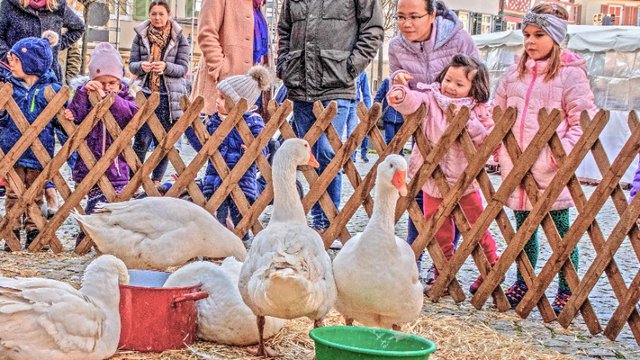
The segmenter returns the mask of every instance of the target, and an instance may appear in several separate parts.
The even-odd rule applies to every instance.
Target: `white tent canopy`
[[[610,120],[600,136],[601,141],[610,160],[614,159],[631,134],[626,121],[629,111],[640,109],[640,92],[636,90],[640,87],[640,28],[628,26],[598,26],[570,25],[565,46],[583,56],[587,61],[589,78],[598,107],[610,110]],[[522,52],[523,37],[520,30],[509,31],[473,36],[474,40],[490,71],[492,90],[495,90],[500,77]],[[588,155],[577,170],[578,177],[600,180],[602,177],[591,155]],[[622,178],[622,182],[632,182],[637,164],[635,161]]]

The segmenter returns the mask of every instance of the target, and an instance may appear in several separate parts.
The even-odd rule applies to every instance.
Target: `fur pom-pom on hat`
[[[54,31],[50,30],[47,30],[43,32],[41,37],[49,42],[50,46],[53,47],[57,46],[59,42],[59,34]]]
[[[250,107],[256,103],[261,94],[261,92],[267,90],[273,84],[274,78],[273,72],[268,68],[262,65],[257,65],[252,67],[248,70],[247,75],[240,75],[232,76],[221,81],[217,85],[218,90],[230,97],[233,102],[236,103],[242,98],[247,99],[248,106]]]

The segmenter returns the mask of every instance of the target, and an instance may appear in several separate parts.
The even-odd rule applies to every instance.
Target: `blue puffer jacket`
[[[383,114],[382,116],[385,123],[402,124],[404,121],[402,114],[395,110],[393,107],[389,106],[386,96],[389,90],[389,78],[385,78],[382,82],[378,89],[374,98],[374,102],[381,103]]]
[[[217,150],[219,151],[229,168],[233,169],[243,155],[242,145],[244,144],[238,131],[234,128],[223,141]],[[256,200],[259,194],[256,181],[257,167],[254,162],[247,170],[240,180],[238,184],[249,201],[252,202]],[[222,182],[222,180],[209,160],[203,183],[203,191],[206,197],[210,198],[213,193],[218,189]],[[264,121],[260,115],[252,112],[246,112],[243,117],[255,138],[258,136],[265,126]],[[212,135],[224,121],[219,117],[218,113],[214,113],[209,119],[206,125],[207,131]],[[191,126],[186,131],[187,138],[196,151],[200,151],[202,146]],[[266,156],[266,148],[262,151]]]
[[[61,87],[58,83],[55,75],[52,70],[48,70],[32,87],[28,88],[21,80],[17,79],[10,75],[6,77],[6,81],[12,84],[13,88],[13,98],[16,102],[30,124],[34,122],[38,116],[44,109],[48,103],[45,97],[45,90],[47,86],[51,86],[55,92],[59,91]],[[10,116],[5,116],[0,122],[0,126],[3,130],[0,134],[0,146],[5,154],[12,148],[21,136],[21,133]],[[56,119],[52,119],[38,136],[49,155],[53,157],[55,144],[53,123]],[[29,147],[21,156],[15,165],[40,170],[44,168],[37,159],[35,155]]]

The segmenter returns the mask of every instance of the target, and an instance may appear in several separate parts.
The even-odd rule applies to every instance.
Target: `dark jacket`
[[[383,19],[379,0],[285,0],[278,25],[279,45],[277,65],[277,74],[283,80],[289,91],[289,98],[293,100],[310,101],[340,99],[355,99],[354,79],[360,74],[375,55],[383,39]]]
[[[138,111],[138,107],[133,96],[129,92],[129,88],[127,84],[123,83],[122,89],[114,98],[114,103],[110,106],[110,111],[114,118],[121,128],[124,128]],[[86,138],[86,142],[96,159],[99,160],[110,146],[113,141],[101,120],[89,133]],[[68,108],[73,114],[75,123],[80,124],[92,109],[87,90],[84,85],[77,89],[73,98]],[[111,164],[105,174],[111,183],[115,186],[128,184],[129,180],[130,170],[129,166],[120,154]],[[82,159],[78,158],[72,173],[73,180],[77,183],[81,182],[85,178],[89,171],[86,165]]]
[[[224,159],[229,168],[233,169],[243,155],[243,151],[241,147],[244,144],[237,129],[234,128],[223,141],[217,149]],[[238,185],[250,202],[255,201],[259,194],[256,180],[257,168],[254,162],[247,170],[239,181]],[[222,182],[222,180],[209,160],[203,183],[203,191],[208,199],[218,189]],[[260,115],[252,112],[246,112],[243,117],[255,138],[258,136],[265,126],[263,119]],[[209,134],[213,134],[221,124],[222,120],[216,112],[209,117],[206,127]],[[200,151],[202,146],[191,126],[186,131],[187,138],[196,151]],[[263,152],[266,155],[265,149]]]
[[[385,78],[382,82],[378,89],[374,98],[374,102],[379,103],[381,102],[383,114],[382,117],[383,121],[387,123],[401,124],[404,120],[402,114],[401,114],[388,104],[386,96],[389,91],[389,78]]]
[[[48,104],[48,102],[45,97],[45,91],[46,87],[51,86],[57,93],[61,87],[57,82],[55,75],[52,70],[48,70],[44,75],[39,78],[33,86],[29,88],[20,80],[4,72],[4,80],[12,84],[13,88],[13,98],[20,108],[29,124],[33,123]],[[0,125],[1,130],[0,135],[0,146],[5,154],[12,148],[22,135],[11,116],[3,116]],[[51,122],[47,124],[38,137],[51,157],[53,157],[55,144],[53,123],[56,119],[51,119]],[[20,157],[15,165],[27,168],[42,170],[44,168],[37,159],[30,147]]]
[[[0,58],[4,59],[7,53],[16,42],[27,37],[41,37],[42,33],[47,30],[52,30],[60,35],[59,44],[52,48],[53,52],[53,60],[52,67],[59,82],[62,82],[62,73],[57,59],[58,51],[69,47],[81,37],[84,31],[84,23],[67,5],[65,1],[61,0],[58,8],[53,11],[36,11],[29,7],[25,8],[22,7],[19,0],[2,0],[0,3]],[[63,34],[60,34],[63,27],[68,30]]]
[[[167,63],[162,79],[169,95],[171,122],[175,122],[182,116],[183,112],[180,106],[180,97],[187,95],[186,81],[185,77],[188,70],[189,64],[190,49],[188,41],[182,32],[182,29],[178,23],[171,19],[170,20],[172,24],[171,33],[171,38],[164,51],[162,59]],[[134,28],[137,35],[135,37],[132,44],[129,66],[130,71],[139,77],[144,85],[142,92],[151,93],[147,85],[148,73],[144,72],[141,65],[142,61],[149,61],[150,47],[150,43],[147,36],[147,32],[150,22],[147,20]]]

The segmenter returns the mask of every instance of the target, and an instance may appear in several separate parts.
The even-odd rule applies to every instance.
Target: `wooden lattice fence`
[[[306,212],[318,201],[330,220],[330,226],[322,235],[326,247],[335,239],[348,240],[351,235],[346,226],[360,207],[370,216],[373,208],[372,191],[377,165],[362,178],[349,156],[368,134],[380,161],[388,154],[398,153],[412,136],[425,161],[409,184],[409,194],[397,203],[396,222],[407,211],[420,233],[413,245],[416,256],[426,248],[439,274],[429,296],[436,301],[447,291],[456,302],[467,298],[455,276],[470,255],[485,281],[470,301],[477,308],[482,308],[490,296],[499,311],[506,311],[510,306],[500,285],[501,280],[513,263],[519,268],[529,290],[515,312],[526,318],[536,306],[547,323],[557,318],[545,293],[553,278],[562,270],[573,294],[556,321],[567,328],[579,311],[590,332],[596,334],[604,330],[588,297],[604,272],[619,304],[606,324],[604,334],[614,340],[626,322],[640,344],[640,319],[636,306],[640,298],[640,271],[627,286],[613,257],[625,239],[630,241],[637,263],[640,258],[639,230],[636,221],[640,215],[640,196],[628,203],[619,181],[640,150],[640,129],[635,113],[629,113],[630,137],[611,163],[598,138],[609,118],[608,111],[601,111],[591,119],[584,113],[581,120],[584,133],[570,154],[566,154],[555,130],[563,119],[560,110],[539,113],[540,130],[523,152],[518,145],[511,129],[516,120],[516,110],[494,111],[495,127],[482,146],[476,148],[465,128],[470,112],[465,108],[449,115],[450,123],[439,142],[431,144],[423,134],[420,125],[424,108],[409,116],[392,141],[387,145],[375,124],[382,113],[377,103],[368,111],[361,103],[358,109],[359,125],[345,143],[330,123],[338,111],[335,102],[326,107],[316,102],[314,110],[317,120],[304,138],[312,145],[324,134],[335,151],[335,157],[319,176],[313,168],[303,167],[302,172],[311,188],[302,201]],[[33,123],[29,124],[13,99],[11,85],[5,84],[0,90],[0,107],[10,113],[23,135],[7,154],[0,152],[0,173],[20,196],[19,203],[0,220],[0,234],[14,250],[21,248],[11,229],[25,210],[32,216],[41,233],[28,249],[35,252],[48,244],[54,253],[64,251],[56,232],[73,209],[82,212],[80,202],[94,185],[98,184],[110,202],[130,200],[141,186],[151,196],[160,196],[148,175],[166,155],[178,174],[176,180],[165,196],[178,196],[186,190],[195,203],[214,213],[228,195],[236,203],[243,219],[234,230],[238,236],[261,231],[263,226],[258,219],[272,200],[271,168],[261,149],[279,132],[285,139],[296,136],[287,119],[292,112],[292,103],[286,100],[280,107],[271,102],[268,107],[270,118],[261,134],[255,139],[241,116],[249,107],[241,100],[214,134],[209,134],[199,117],[204,102],[198,97],[192,104],[183,98],[184,114],[167,133],[154,113],[160,97],[155,93],[147,99],[140,93],[136,99],[141,109],[122,130],[108,110],[114,98],[91,98],[94,108],[80,125],[64,120],[63,112],[70,91],[65,86],[58,94],[48,91],[49,105]],[[569,189],[578,214],[565,237],[561,239],[548,211],[565,186]],[[540,224],[552,250],[552,255],[537,274],[523,250],[525,244]],[[548,145],[560,167],[549,187],[541,192],[529,171],[540,154]],[[504,205],[509,195],[519,187],[523,187],[534,208],[517,232],[509,220]],[[433,238],[436,230],[452,215],[464,241],[449,262]],[[463,176],[452,184],[446,181],[438,162],[456,141],[461,145],[468,164]],[[491,183],[484,166],[498,145],[505,147],[515,166],[496,190]],[[476,179],[488,204],[475,224],[470,226],[458,203],[468,187]],[[434,179],[444,198],[434,216],[426,222],[414,198],[428,177]],[[53,158],[48,155],[37,136],[55,115],[70,137]],[[20,155],[30,146],[45,169],[28,189],[12,168]],[[47,221],[33,202],[47,181],[53,181],[65,202],[55,216]],[[588,153],[592,154],[603,178],[588,200],[574,172]],[[494,221],[507,245],[498,262],[491,268],[478,242]],[[252,205],[236,184],[254,161],[268,185]],[[237,129],[247,147],[241,159],[233,169],[229,169],[217,149],[232,129]],[[581,280],[571,263],[570,253],[586,232],[597,255]],[[129,183],[118,195],[104,174],[109,165],[121,153],[135,174]],[[85,179],[72,190],[59,169],[76,149],[90,170]],[[95,159],[84,140],[92,128],[101,122],[115,140],[101,159]],[[140,163],[131,146],[133,136],[146,122],[159,143],[144,163]],[[325,189],[341,171],[355,190],[341,209],[336,209]],[[222,179],[221,185],[208,200],[195,182],[198,172],[210,160]],[[203,147],[186,165],[174,145],[191,125]],[[595,217],[610,196],[619,215],[619,220],[611,234],[606,238]],[[78,254],[86,253],[93,244],[86,237],[75,249]]]

